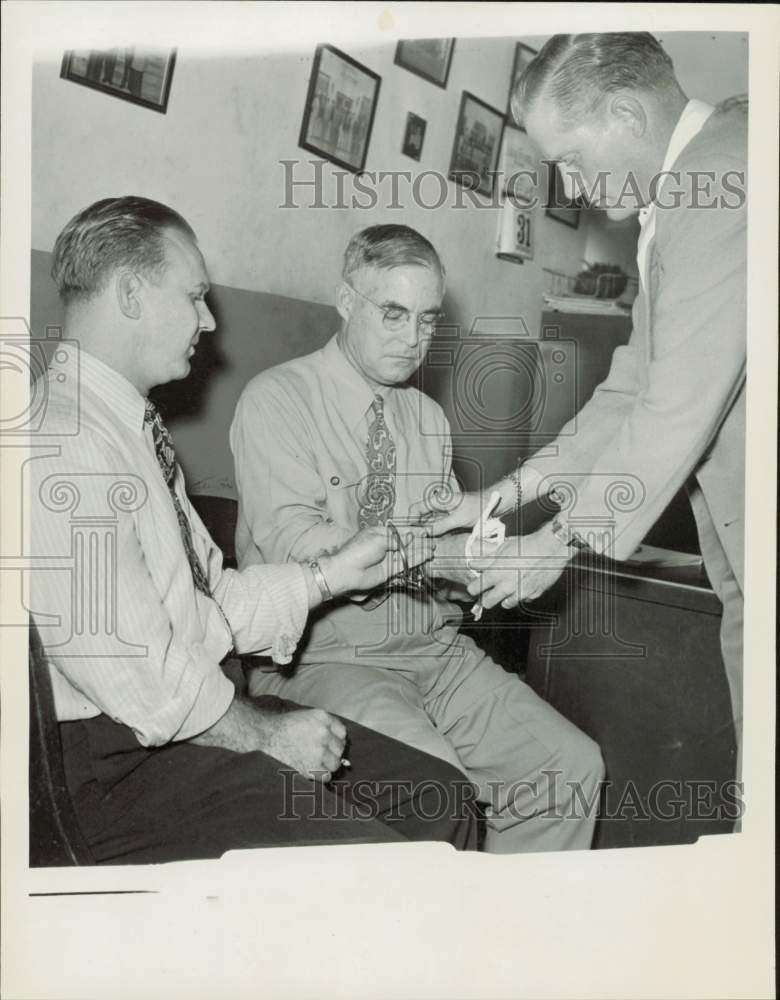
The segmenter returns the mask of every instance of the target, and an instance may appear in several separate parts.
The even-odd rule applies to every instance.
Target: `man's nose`
[[[216,322],[214,317],[208,306],[204,303],[201,304],[200,313],[200,327],[203,332],[213,332],[216,327]]]
[[[403,329],[403,337],[405,342],[411,347],[417,347],[422,337],[420,320],[417,315],[412,313],[409,318]]]

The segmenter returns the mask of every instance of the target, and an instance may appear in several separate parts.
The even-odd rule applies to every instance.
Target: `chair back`
[[[29,743],[29,833],[30,867],[50,867],[95,864],[94,859],[79,826],[66,781],[59,727],[56,717],[49,667],[37,628],[31,620],[29,631],[29,702],[30,720]]]

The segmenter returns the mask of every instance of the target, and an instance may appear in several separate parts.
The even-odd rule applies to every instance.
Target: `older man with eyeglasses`
[[[308,561],[325,599],[330,584],[318,561],[364,525],[394,525],[404,539],[414,541],[411,508],[444,484],[458,491],[451,467],[449,426],[440,406],[407,382],[422,362],[441,314],[446,272],[433,244],[414,230],[402,225],[376,225],[360,231],[348,243],[337,299],[341,328],[322,349],[264,372],[250,380],[239,401],[230,434],[240,498],[236,546],[242,568],[258,562]],[[338,601],[314,620],[291,668],[263,661],[250,670],[249,688],[254,695],[273,694],[336,712],[456,765],[474,784],[487,815],[486,849],[494,853],[589,848],[603,768],[598,746],[457,631],[461,609],[439,596],[437,580],[469,581],[462,535],[438,539],[436,555],[423,576],[413,571],[399,576],[388,590]]]

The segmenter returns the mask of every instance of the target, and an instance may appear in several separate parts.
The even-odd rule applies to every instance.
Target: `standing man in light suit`
[[[507,607],[538,597],[554,583],[578,547],[585,544],[616,559],[628,558],[687,479],[706,570],[723,607],[721,642],[738,740],[741,747],[746,319],[746,199],[747,117],[745,103],[735,99],[716,108],[686,97],[676,79],[671,61],[655,38],[645,33],[554,35],[518,80],[513,97],[513,111],[549,160],[557,161],[570,195],[583,194],[615,220],[639,211],[641,230],[638,249],[640,289],[633,311],[633,332],[628,344],[616,350],[608,377],[554,443],[494,487],[503,493],[503,514],[513,508],[518,487],[525,502],[548,493],[555,482],[569,482],[573,503],[532,535],[508,540],[493,561],[477,563],[484,572],[469,588],[485,607]],[[474,523],[485,499],[473,493],[435,524],[437,534]],[[605,504],[606,488],[622,481],[637,491],[633,508],[609,513]],[[581,527],[608,515],[612,530],[598,538]]]

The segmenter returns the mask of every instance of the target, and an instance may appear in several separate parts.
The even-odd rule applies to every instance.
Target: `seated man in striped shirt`
[[[377,225],[357,233],[347,246],[337,299],[341,328],[322,349],[259,374],[248,384],[239,401],[230,436],[240,500],[235,544],[241,567],[319,558],[343,544],[361,526],[408,522],[415,505],[438,489],[458,490],[451,470],[449,426],[441,407],[408,382],[426,355],[444,294],[444,267],[432,243],[405,225]],[[340,600],[318,612],[292,670],[260,666],[250,677],[250,691],[300,699],[354,719],[454,764],[474,783],[487,807],[486,849],[495,853],[589,848],[603,767],[598,746],[519,680],[485,655],[470,638],[457,632],[458,607],[445,601],[429,586],[414,590],[395,589],[386,602]],[[473,579],[464,567],[464,535],[440,538],[430,573],[463,582]]]
[[[206,302],[208,275],[192,229],[175,211],[146,198],[128,197],[101,200],[73,217],[54,246],[53,275],[65,308],[65,337],[46,374],[46,420],[30,463],[33,559],[31,609],[48,658],[68,785],[80,827],[95,859],[101,863],[152,862],[218,856],[228,849],[287,844],[442,839],[462,849],[475,847],[475,817],[468,786],[451,766],[319,709],[242,695],[220,666],[233,651],[267,653],[280,663],[289,662],[310,613],[325,597],[374,588],[398,570],[398,552],[391,552],[385,528],[355,533],[320,563],[253,566],[241,573],[223,568],[221,554],[188,501],[169,434],[148,395],[152,387],[187,376],[199,337],[216,326]]]

